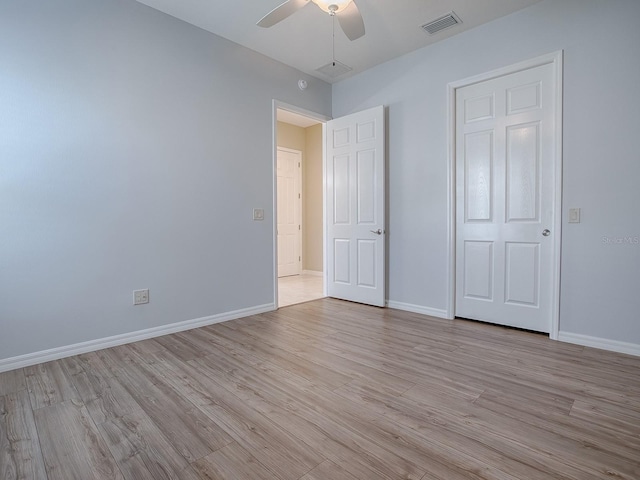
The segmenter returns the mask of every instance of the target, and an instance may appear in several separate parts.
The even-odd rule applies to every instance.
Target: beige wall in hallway
[[[304,212],[304,234],[303,238],[304,270],[323,271],[323,179],[322,124],[305,128],[306,140],[306,156],[304,160],[303,181],[304,200],[303,204]]]
[[[323,231],[322,220],[323,203],[322,190],[322,124],[305,128],[281,122],[277,123],[277,143],[279,147],[301,150],[303,156],[302,167],[303,183],[302,187],[303,203],[303,233],[302,244],[303,270],[322,271],[323,267],[322,236]]]
[[[277,145],[280,147],[288,148],[302,151],[304,156],[306,148],[306,140],[305,129],[301,127],[278,121],[277,124]]]

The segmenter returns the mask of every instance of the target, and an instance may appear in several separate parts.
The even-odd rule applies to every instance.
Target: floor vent
[[[458,24],[463,23],[459,18],[453,11],[439,18],[425,24],[420,27],[430,35],[431,35]]]
[[[325,65],[315,70],[331,78],[335,78],[340,76],[352,70],[352,68],[348,66],[337,61]]]

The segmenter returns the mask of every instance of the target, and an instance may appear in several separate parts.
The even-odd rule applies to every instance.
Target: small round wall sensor
[[[308,83],[306,80],[302,79],[301,78],[298,82],[298,85],[299,89],[303,91],[307,89],[308,85]]]

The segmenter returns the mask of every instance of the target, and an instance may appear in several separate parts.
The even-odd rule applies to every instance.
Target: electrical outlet
[[[133,293],[133,301],[134,305],[138,305],[145,304],[149,303],[149,289],[142,289],[140,290],[134,290]]]
[[[253,220],[256,221],[260,221],[264,220],[264,210],[262,209],[257,208],[253,209]]]

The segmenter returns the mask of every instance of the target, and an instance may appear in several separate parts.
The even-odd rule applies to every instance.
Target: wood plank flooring
[[[605,479],[640,479],[640,358],[551,341],[544,336],[470,321],[448,321],[390,309],[380,309],[326,298],[272,312],[0,374],[0,479],[113,479],[320,480]]]

